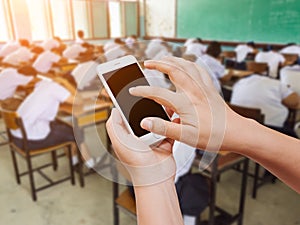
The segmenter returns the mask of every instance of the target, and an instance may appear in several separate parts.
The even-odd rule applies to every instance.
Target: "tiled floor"
[[[38,201],[34,203],[31,199],[27,177],[23,177],[21,186],[16,184],[10,153],[7,146],[5,147],[0,147],[0,225],[89,225],[108,225],[113,224],[112,207],[112,184],[111,182],[96,174],[91,175],[86,178],[86,184],[85,188],[80,188],[78,183],[72,187],[69,181],[38,193]],[[267,184],[259,189],[257,200],[253,200],[250,195],[252,180],[250,177],[248,185],[244,223],[246,225],[295,225],[300,224],[300,196],[279,181],[275,184]],[[235,171],[229,171],[222,176],[218,189],[218,204],[227,210],[233,212],[238,209],[236,202],[238,198],[240,177]],[[59,171],[53,175],[57,177],[65,174],[68,169],[65,159],[61,158],[59,162]],[[131,225],[136,224],[135,220],[126,215],[121,214],[121,225]],[[36,176],[37,183],[42,184],[42,178]],[[207,213],[206,211],[202,217],[206,217]],[[51,168],[47,172],[52,173]],[[46,160],[45,157],[39,160]],[[39,161],[35,159],[36,164]]]

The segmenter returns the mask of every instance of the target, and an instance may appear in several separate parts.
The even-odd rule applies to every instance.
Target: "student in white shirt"
[[[280,80],[281,82],[289,87],[299,95],[300,95],[300,65],[296,65],[292,66],[287,66],[282,68],[280,72]]]
[[[46,51],[48,50],[51,51],[52,49],[59,48],[61,44],[60,42],[61,42],[59,38],[58,37],[54,37],[44,41],[43,42],[40,46]]]
[[[263,52],[259,52],[255,57],[255,61],[258,62],[266,63],[268,64],[269,72],[269,76],[273,78],[277,78],[278,76],[278,70],[279,66],[283,64],[285,62],[285,58],[279,53],[273,51],[271,46],[269,50],[269,52],[266,48]]]
[[[10,65],[17,66],[21,64],[22,63],[26,63],[30,61],[34,56],[34,52],[33,54],[30,49],[26,47],[20,47],[20,48],[6,56],[3,60],[2,62]]]
[[[24,39],[20,39],[17,41],[10,41],[5,44],[4,44],[0,50],[0,59],[2,59],[18,49],[23,46],[29,48],[30,44],[28,40]]]
[[[36,72],[32,67],[26,66],[18,69],[10,68],[5,69],[0,72],[0,100],[4,100],[13,96],[18,86],[28,84],[34,77],[37,73]]]
[[[91,158],[83,141],[83,132],[79,129],[74,129],[70,126],[56,119],[60,103],[65,102],[73,103],[73,90],[70,90],[65,86],[51,80],[40,80],[36,85],[33,91],[20,105],[17,110],[18,114],[22,119],[28,140],[28,147],[33,150],[62,143],[68,141],[76,141],[80,149],[82,154],[86,161],[86,165],[91,168],[96,163],[93,158]],[[22,135],[20,130],[11,131],[15,142],[18,146],[22,146]],[[73,163],[75,164],[77,160],[75,156],[73,158]],[[76,154],[76,149],[72,149],[73,154]]]
[[[287,46],[280,50],[280,53],[287,54],[297,54],[300,58],[300,46],[294,43],[291,43],[287,44]]]
[[[69,46],[63,51],[63,57],[67,58],[68,59],[73,59],[73,60],[77,59],[80,55],[80,53],[82,53],[88,50],[86,49],[88,48],[83,47],[82,44],[73,44]]]
[[[186,47],[185,53],[183,53],[188,55],[192,54],[196,56],[199,57],[205,53],[207,48],[206,46],[199,42],[193,42],[189,44]]]
[[[78,30],[77,33],[76,43],[79,44],[83,44],[85,42],[84,39],[84,31],[82,30]]]
[[[36,59],[33,64],[33,67],[40,73],[48,73],[53,65],[53,63],[57,63],[62,60],[63,60],[61,56],[52,51],[47,51],[49,50],[42,52]]]
[[[269,126],[280,128],[284,128],[284,123],[287,118],[288,114],[288,107],[295,107],[299,102],[299,96],[289,88],[278,80],[273,79],[268,77],[257,75],[253,75],[242,79],[236,83],[233,87],[232,95],[231,99],[231,103],[236,105],[253,108],[260,108],[264,116],[264,123]]]
[[[255,47],[255,46],[254,42],[249,42],[246,44],[241,44],[237,46],[234,50],[235,51],[237,56],[236,59],[237,57],[237,62],[240,63],[244,61],[249,53],[253,53],[256,52]]]
[[[97,77],[97,71],[96,69],[99,64],[99,62],[94,61],[92,56],[90,59],[86,61],[82,62],[75,67],[70,73],[73,78],[74,76],[75,81],[77,85],[77,89],[82,90],[86,87],[90,85],[93,80]]]

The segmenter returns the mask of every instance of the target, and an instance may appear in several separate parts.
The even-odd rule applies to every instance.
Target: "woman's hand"
[[[173,141],[167,138],[152,149],[141,141],[135,136],[129,133],[117,109],[113,109],[110,117],[107,123],[107,130],[114,148],[116,154],[121,163],[129,173],[134,186],[145,186],[160,183],[170,179],[174,179],[175,173],[176,171],[175,162],[172,155],[172,151]]]

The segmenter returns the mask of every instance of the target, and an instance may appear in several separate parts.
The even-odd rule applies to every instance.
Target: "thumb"
[[[174,140],[179,140],[181,136],[182,132],[182,125],[177,123],[166,121],[160,118],[154,117],[150,117],[143,119],[141,122],[141,126],[142,128],[151,132],[157,134],[165,136]]]

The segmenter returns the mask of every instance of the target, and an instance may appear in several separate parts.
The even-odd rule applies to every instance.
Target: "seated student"
[[[125,41],[124,43],[120,38],[116,38],[111,41],[109,41],[103,46],[103,50],[106,52],[116,47],[119,47],[125,45]]]
[[[77,35],[76,42],[75,43],[79,44],[83,44],[85,42],[84,39],[84,31],[83,30],[79,30],[77,31]]]
[[[62,40],[58,37],[53,37],[55,38],[51,38],[42,42],[40,45],[45,51],[49,50],[50,52],[52,49],[59,48],[63,43],[60,41]]]
[[[125,44],[130,48],[138,47],[137,46],[137,40],[138,42],[137,37],[136,35],[132,35],[128,36],[125,40]]]
[[[287,66],[283,67],[280,71],[280,80],[281,82],[289,87],[299,95],[300,95],[300,65],[295,65],[291,66]]]
[[[207,48],[204,44],[203,45],[202,39],[198,38],[193,41],[189,43],[185,46],[186,48],[184,54],[190,55],[191,54],[192,54],[198,57],[205,53]]]
[[[266,63],[268,64],[269,72],[269,76],[273,78],[277,78],[278,76],[278,68],[285,62],[285,58],[279,53],[273,51],[272,48],[274,47],[270,46],[267,48],[265,48],[263,52],[259,52],[255,57],[255,61],[258,62]]]
[[[166,56],[172,53],[169,50],[169,46],[160,38],[155,38],[157,39],[153,39],[148,43],[144,54],[147,60],[148,59],[161,58],[160,55],[162,56]]]
[[[280,50],[280,53],[285,54],[297,54],[300,58],[300,46],[295,43],[288,43],[285,47]]]
[[[87,58],[76,66],[71,72],[70,74],[74,79],[76,83],[77,87],[77,89],[82,90],[86,87],[90,85],[93,80],[97,77],[97,71],[96,69],[99,64],[99,62],[95,61],[95,59],[92,55],[88,58]]]
[[[52,51],[47,50],[43,52],[37,57],[32,66],[40,73],[48,73],[52,67],[54,63],[65,62],[67,62],[67,59],[63,58],[59,54],[56,50],[57,49],[53,49]]]
[[[2,60],[2,59],[18,49],[23,46],[28,48],[29,46],[30,45],[28,40],[24,39],[20,39],[17,41],[10,41],[3,45],[1,49],[0,50],[0,60]]]
[[[253,42],[248,42],[245,44],[241,44],[237,46],[234,50],[236,52],[237,58],[236,56],[237,60],[238,63],[242,63],[246,58],[249,53],[256,53],[257,51],[257,49],[255,47],[255,43]]]
[[[18,69],[10,68],[5,69],[0,72],[0,100],[3,100],[8,98],[13,97],[18,86],[28,84],[37,74],[37,73],[32,67],[28,66],[25,66]]]
[[[85,47],[84,48],[85,44],[83,43],[81,44],[73,44],[67,47],[63,52],[63,57],[64,57],[68,59],[73,59],[73,60],[77,59],[80,55],[80,53],[83,53],[87,51],[89,49]]]
[[[60,85],[64,82],[56,82],[46,79],[47,80],[42,80],[37,83],[32,93],[28,95],[18,108],[17,112],[22,119],[27,136],[29,140],[28,144],[30,149],[38,149],[46,146],[55,145],[67,141],[77,141],[87,165],[90,168],[94,166],[96,162],[88,153],[87,149],[83,142],[83,133],[76,133],[76,140],[74,136],[73,128],[66,124],[56,119],[60,103],[65,102],[73,103],[74,94],[70,93],[74,91],[68,88],[70,87]],[[17,130],[11,132],[17,144],[21,146],[22,142],[22,136],[21,131]],[[73,164],[77,163],[76,151],[73,148]],[[78,130],[77,130],[74,132],[83,132]]]
[[[102,61],[110,61],[119,58],[128,54],[133,54],[132,50],[130,49],[125,45],[116,45],[116,46],[105,51],[104,56],[103,54],[104,58],[100,57]]]
[[[4,63],[8,65],[17,66],[18,66],[22,63],[28,63],[33,59],[35,55],[29,48],[25,47],[21,46],[23,47],[21,47],[15,51],[6,56],[2,61],[2,63]]]
[[[299,103],[299,96],[289,88],[278,80],[258,75],[253,75],[242,79],[235,84],[233,88],[231,99],[231,103],[236,105],[253,108],[260,108],[264,117],[264,123],[268,126],[272,128],[281,130],[283,133],[290,134],[292,131],[285,127],[284,124],[287,118],[288,114],[288,108],[296,107]]]

